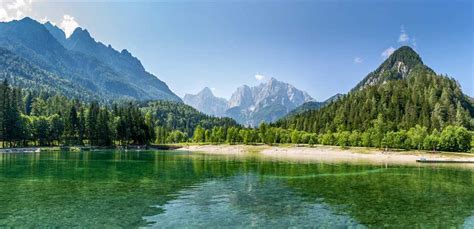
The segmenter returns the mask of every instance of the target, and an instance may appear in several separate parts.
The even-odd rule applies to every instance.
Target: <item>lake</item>
[[[148,227],[170,228],[175,227],[278,227],[366,228],[393,227],[401,228],[412,227],[447,227],[474,228],[474,170],[460,167],[380,165],[374,164],[339,164],[294,162],[262,158],[255,156],[244,157],[200,154],[175,151],[95,151],[91,152],[47,152],[23,154],[0,154],[0,227]]]

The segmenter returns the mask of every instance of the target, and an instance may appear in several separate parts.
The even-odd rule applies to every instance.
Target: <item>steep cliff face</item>
[[[292,110],[304,103],[313,100],[313,98],[303,91],[299,90],[290,84],[279,81],[274,78],[272,78],[267,82],[251,88],[245,85],[237,89],[233,94],[229,102],[229,110],[227,110],[226,115],[235,119],[242,124],[250,126],[256,126],[263,122],[273,122],[284,116]]]
[[[208,87],[206,87],[196,95],[186,94],[183,99],[184,103],[191,106],[204,113],[210,115],[218,117],[224,116],[226,111],[228,107],[226,99],[216,97]]]

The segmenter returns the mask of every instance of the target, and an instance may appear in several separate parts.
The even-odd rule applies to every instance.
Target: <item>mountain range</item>
[[[239,123],[248,126],[257,126],[262,122],[270,123],[276,121],[304,103],[315,100],[309,94],[296,88],[290,84],[276,80],[275,78],[271,78],[266,82],[254,87],[250,87],[246,85],[239,87],[232,95],[229,102],[222,98],[218,98],[214,96],[209,88],[204,89],[196,95],[186,94],[184,98],[185,103],[207,114],[222,117],[230,117],[234,119]]]
[[[440,130],[451,124],[472,128],[474,112],[473,99],[463,93],[458,82],[451,78],[438,74],[424,64],[420,56],[411,48],[407,46],[400,47],[383,62],[377,69],[370,73],[346,95],[337,95],[323,102],[314,101],[311,96],[289,84],[272,78],[258,86],[250,87],[246,85],[237,88],[229,100],[215,97],[209,88],[204,89],[196,95],[186,94],[182,100],[170,90],[166,84],[145,69],[138,58],[125,49],[120,52],[111,47],[95,40],[86,29],[78,28],[68,38],[61,29],[49,22],[43,24],[27,17],[21,20],[0,23],[0,79],[5,79],[14,86],[37,93],[60,94],[85,101],[97,100],[103,102],[109,102],[119,100],[164,100],[181,103],[183,101],[200,111],[212,116],[233,118],[242,125],[254,127],[263,122],[276,122],[274,126],[320,133],[331,131],[357,130],[366,131],[373,127],[374,123],[386,123],[385,130],[409,129],[417,123],[432,130]]]
[[[42,91],[56,91],[69,96],[78,95],[83,98],[105,101],[117,99],[124,99],[147,100],[158,99],[176,101],[180,102],[182,100],[172,92],[165,83],[152,74],[146,71],[139,60],[126,50],[119,51],[94,40],[86,29],[78,28],[67,39],[63,31],[49,22],[42,24],[27,17],[21,20],[0,23],[0,65],[8,66],[14,60],[18,61],[15,68],[0,68],[0,76],[10,80],[14,86],[29,86]],[[32,83],[41,78],[39,85]]]

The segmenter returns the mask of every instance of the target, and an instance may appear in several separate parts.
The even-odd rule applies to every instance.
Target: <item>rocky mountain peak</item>
[[[93,39],[87,29],[82,29],[81,27],[77,27],[73,32],[69,38],[67,39],[74,40],[80,39],[83,40],[88,41],[95,42],[94,37]]]
[[[210,96],[214,96],[211,89],[208,87],[206,87],[202,89],[198,94],[200,94]]]
[[[48,21],[48,22],[45,23],[44,26],[50,33],[54,38],[64,46],[66,45],[66,36],[63,30]]]
[[[224,116],[225,112],[228,107],[227,103],[228,103],[226,99],[221,98],[214,96],[211,89],[208,87],[204,87],[201,91],[194,95],[192,94],[186,94],[183,99],[184,103],[191,106],[204,113],[210,115],[220,117]]]
[[[233,94],[229,102],[229,107],[231,108],[227,113],[228,116],[235,119],[242,124],[252,126],[256,126],[263,122],[272,122],[282,117],[295,108],[304,103],[314,99],[305,92],[298,89],[292,85],[278,80],[272,77],[266,82],[251,88],[245,85],[237,89]]]
[[[377,69],[366,76],[353,90],[359,90],[367,86],[374,85],[382,84],[389,80],[397,80],[406,78],[414,68],[420,67],[433,71],[424,65],[420,57],[411,47],[407,46],[402,46],[389,56]]]

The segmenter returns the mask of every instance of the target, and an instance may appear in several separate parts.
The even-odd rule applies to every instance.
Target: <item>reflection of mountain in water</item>
[[[198,227],[217,226],[224,227],[228,226],[255,227],[289,227],[297,225],[301,227],[363,227],[348,215],[334,211],[330,206],[322,202],[310,202],[291,190],[283,182],[272,179],[263,180],[252,174],[232,177],[228,179],[208,181],[196,187],[180,192],[178,198],[158,207],[163,209],[164,213],[144,218],[153,224],[153,227],[173,228],[178,227]]]

